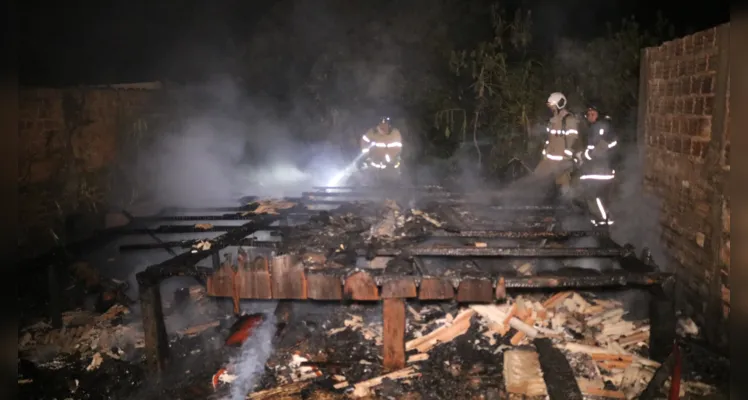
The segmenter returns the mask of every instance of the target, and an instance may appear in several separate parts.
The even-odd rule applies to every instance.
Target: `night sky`
[[[210,68],[210,54],[233,38],[238,41],[251,36],[254,27],[272,5],[273,1],[219,0],[185,0],[181,1],[151,0],[109,1],[73,0],[65,2],[33,0],[20,3],[20,76],[22,84],[43,85],[97,84],[162,80],[185,75],[186,71],[203,71]],[[657,10],[662,10],[665,17],[675,25],[678,37],[729,21],[729,3],[725,0],[709,2],[709,7],[672,6],[665,0],[638,1],[572,0],[563,2],[531,0],[523,3],[532,7],[535,20],[548,38],[561,35],[582,38],[592,37],[605,31],[605,23],[619,21],[622,17],[633,15],[645,25],[655,20]]]

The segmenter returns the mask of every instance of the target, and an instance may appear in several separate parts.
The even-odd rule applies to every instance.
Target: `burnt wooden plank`
[[[492,283],[489,279],[475,278],[466,278],[461,281],[458,287],[456,299],[458,302],[481,303],[488,303],[494,301],[494,292]]]
[[[418,298],[421,300],[446,300],[453,299],[456,294],[451,282],[447,279],[431,277],[423,277],[421,281]]]
[[[307,299],[307,281],[303,264],[297,256],[287,254],[273,257],[270,262],[273,298],[278,299]]]
[[[388,298],[383,300],[383,362],[385,370],[391,371],[404,368],[406,360],[405,355],[406,304],[404,299],[398,298]]]
[[[341,278],[339,275],[308,269],[307,270],[306,274],[307,278],[307,298],[313,300],[343,300],[343,295]]]
[[[453,299],[455,295],[455,289],[449,277],[445,276],[445,271],[436,259],[426,259],[415,256],[413,262],[421,276],[418,299],[423,300],[446,300]]]
[[[240,248],[237,262],[238,266],[239,292],[240,298],[251,299],[272,299],[273,297],[271,282],[271,276],[268,259],[268,255],[256,255],[253,251],[248,254]]]
[[[374,279],[382,289],[382,298],[413,298],[417,296],[417,279],[420,275],[418,268],[412,260],[405,258],[396,258],[388,261],[381,275]]]
[[[207,295],[217,297],[231,297],[233,292],[233,282],[235,273],[230,265],[223,264],[207,278],[207,286],[206,291]]]
[[[380,299],[379,294],[379,290],[374,279],[368,271],[360,270],[350,275],[345,278],[344,287],[344,298],[359,301],[375,301]]]
[[[583,400],[583,395],[577,383],[575,375],[564,354],[554,347],[550,339],[546,338],[538,338],[533,341],[539,356],[539,360],[548,395],[551,400]]]
[[[160,288],[160,284],[147,284],[139,283],[139,293],[143,323],[145,346],[146,363],[151,371],[158,373],[158,378],[165,369],[167,365],[169,357],[169,346],[162,306],[162,302]]]
[[[385,278],[385,280],[382,284],[382,291],[381,298],[413,298],[417,296],[416,282],[414,277],[410,276],[405,277],[394,278]]]

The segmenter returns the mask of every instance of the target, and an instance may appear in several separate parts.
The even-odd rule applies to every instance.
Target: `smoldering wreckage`
[[[120,245],[120,253],[168,248],[174,257],[137,273],[138,301],[128,299],[125,284],[87,273],[85,263],[73,263],[77,284],[98,287],[97,311],[59,310],[61,291],[50,278],[50,313],[20,330],[18,387],[22,398],[79,399],[144,397],[165,398],[331,399],[336,398],[510,398],[591,399],[718,398],[729,365],[699,343],[700,332],[691,320],[675,316],[672,295],[673,277],[659,269],[646,252],[612,242],[606,229],[560,230],[580,211],[507,198],[499,194],[457,195],[439,187],[402,188],[395,197],[377,189],[327,188],[280,200],[244,198],[241,206],[194,209],[166,209],[150,217],[126,214],[127,222],[98,236],[97,241],[147,233],[154,242]],[[176,276],[195,278],[195,284],[162,294],[162,282]],[[163,242],[158,235],[208,233],[221,233],[211,238]],[[189,315],[192,325],[166,331],[182,315]],[[255,304],[266,308],[260,313],[250,310]]]

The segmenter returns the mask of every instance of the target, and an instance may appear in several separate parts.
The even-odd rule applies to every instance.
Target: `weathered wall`
[[[677,265],[671,266],[683,286],[686,311],[701,325],[713,328],[725,321],[729,315],[730,225],[730,198],[723,186],[729,175],[729,82],[728,55],[729,31],[725,25],[675,40],[645,50],[642,65],[642,76],[646,95],[640,105],[640,131],[645,158],[644,189],[657,195],[661,200],[661,221],[663,228],[663,241]],[[710,335],[712,340],[719,342],[727,340]]]
[[[20,244],[25,254],[49,247],[53,238],[52,230],[59,237],[65,234],[64,219],[71,214],[97,212],[105,204],[110,185],[109,174],[117,159],[119,146],[132,130],[133,123],[160,85],[154,82],[150,84],[121,85],[57,89],[47,88],[21,88],[19,95],[19,138]]]

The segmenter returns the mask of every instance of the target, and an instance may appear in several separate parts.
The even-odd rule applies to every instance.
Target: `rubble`
[[[460,308],[412,303],[407,306],[407,366],[397,371],[382,371],[379,360],[382,336],[381,314],[368,312],[368,308],[340,308],[339,316],[322,322],[320,326],[303,323],[293,325],[318,332],[317,336],[302,335],[301,340],[291,338],[290,344],[279,346],[266,367],[266,376],[248,399],[300,398],[301,393],[316,393],[313,398],[406,398],[416,392],[436,390],[435,397],[473,398],[490,391],[528,398],[542,398],[550,395],[535,339],[545,338],[564,355],[584,398],[635,399],[644,391],[661,364],[647,358],[647,339],[628,340],[633,335],[646,331],[647,321],[631,320],[620,302],[595,297],[589,293],[568,291],[550,296],[530,295],[509,296],[502,305],[476,305]],[[242,326],[247,326],[248,317],[256,314],[246,314],[227,329],[220,318],[189,326],[175,332],[175,341],[217,335],[221,347]],[[111,327],[108,321],[127,315],[126,307],[116,306],[106,314],[97,315],[80,311],[64,313],[65,326]],[[234,366],[223,366],[206,381],[213,392],[219,393],[232,386],[241,372]],[[83,367],[89,374],[98,371],[110,357],[100,348],[87,352]],[[718,392],[717,387],[685,379],[680,386],[681,393],[696,396]],[[41,322],[24,330],[38,341],[52,330]],[[201,291],[187,291],[190,300],[204,301]],[[35,379],[19,376],[19,385],[28,386],[35,384]],[[435,381],[444,382],[447,388],[436,389]],[[660,391],[666,391],[669,386],[666,380]],[[34,346],[25,342],[26,349]]]
[[[88,359],[97,354],[101,358],[101,353],[115,359],[121,359],[120,349],[144,347],[143,333],[139,323],[123,324],[121,320],[131,312],[127,307],[117,304],[101,315],[96,315],[91,312],[79,310],[63,312],[63,327],[59,329],[54,329],[43,321],[22,329],[19,338],[19,354],[25,354],[28,358],[42,362],[48,361],[59,355],[70,355],[77,354],[82,359]]]
[[[419,209],[389,201],[376,204],[346,204],[333,211],[320,211],[299,227],[277,229],[283,241],[266,248],[243,240],[234,265],[229,251],[224,263],[219,257],[230,238],[188,242],[194,252],[207,252],[197,278],[217,278],[203,287],[178,290],[174,298],[161,300],[167,323],[172,313],[202,314],[187,304],[217,304],[216,297],[230,298],[235,308],[206,314],[166,331],[170,357],[167,367],[176,370],[177,383],[159,392],[160,398],[216,398],[239,385],[243,373],[235,355],[265,320],[264,313],[242,313],[250,299],[375,301],[383,306],[349,305],[317,320],[302,313],[300,319],[286,322],[272,341],[273,353],[264,365],[252,365],[262,375],[247,397],[253,399],[308,398],[418,398],[482,398],[559,397],[559,379],[576,388],[580,398],[638,398],[663,365],[650,359],[649,320],[633,318],[624,304],[609,297],[570,289],[552,294],[516,294],[513,290],[527,288],[584,287],[588,281],[559,273],[549,276],[537,258],[556,257],[573,260],[591,251],[565,247],[558,238],[574,237],[574,232],[514,231],[479,225],[486,218],[455,209],[450,213],[437,206]],[[78,359],[81,368],[74,379],[108,372],[113,361],[142,366],[143,327],[129,318],[129,308],[117,303],[102,314],[81,311],[65,313],[63,328],[56,330],[43,323],[24,328],[18,342],[21,354],[47,370],[69,368],[69,362],[47,354],[69,354]],[[263,200],[237,213],[246,219],[259,214],[284,216],[297,202]],[[683,371],[682,393],[718,392],[690,371]],[[683,336],[698,336],[696,325],[683,318],[678,329]],[[630,278],[625,274],[608,278],[595,275],[590,278],[615,285]],[[19,375],[19,386],[37,386],[41,378]],[[96,283],[102,279],[81,269],[81,279]],[[231,238],[246,237],[257,228],[245,227]],[[544,217],[527,226],[547,226],[552,217]],[[167,275],[182,272],[174,264],[162,268]],[[534,247],[516,242],[528,238],[544,244]],[[188,226],[202,231],[217,228],[203,223]],[[447,257],[454,262],[445,267],[433,260]],[[509,255],[509,262],[492,263],[496,258]],[[663,391],[669,386],[664,378],[656,390]],[[616,257],[622,250],[613,248],[609,253]],[[549,348],[557,361],[548,361]]]

